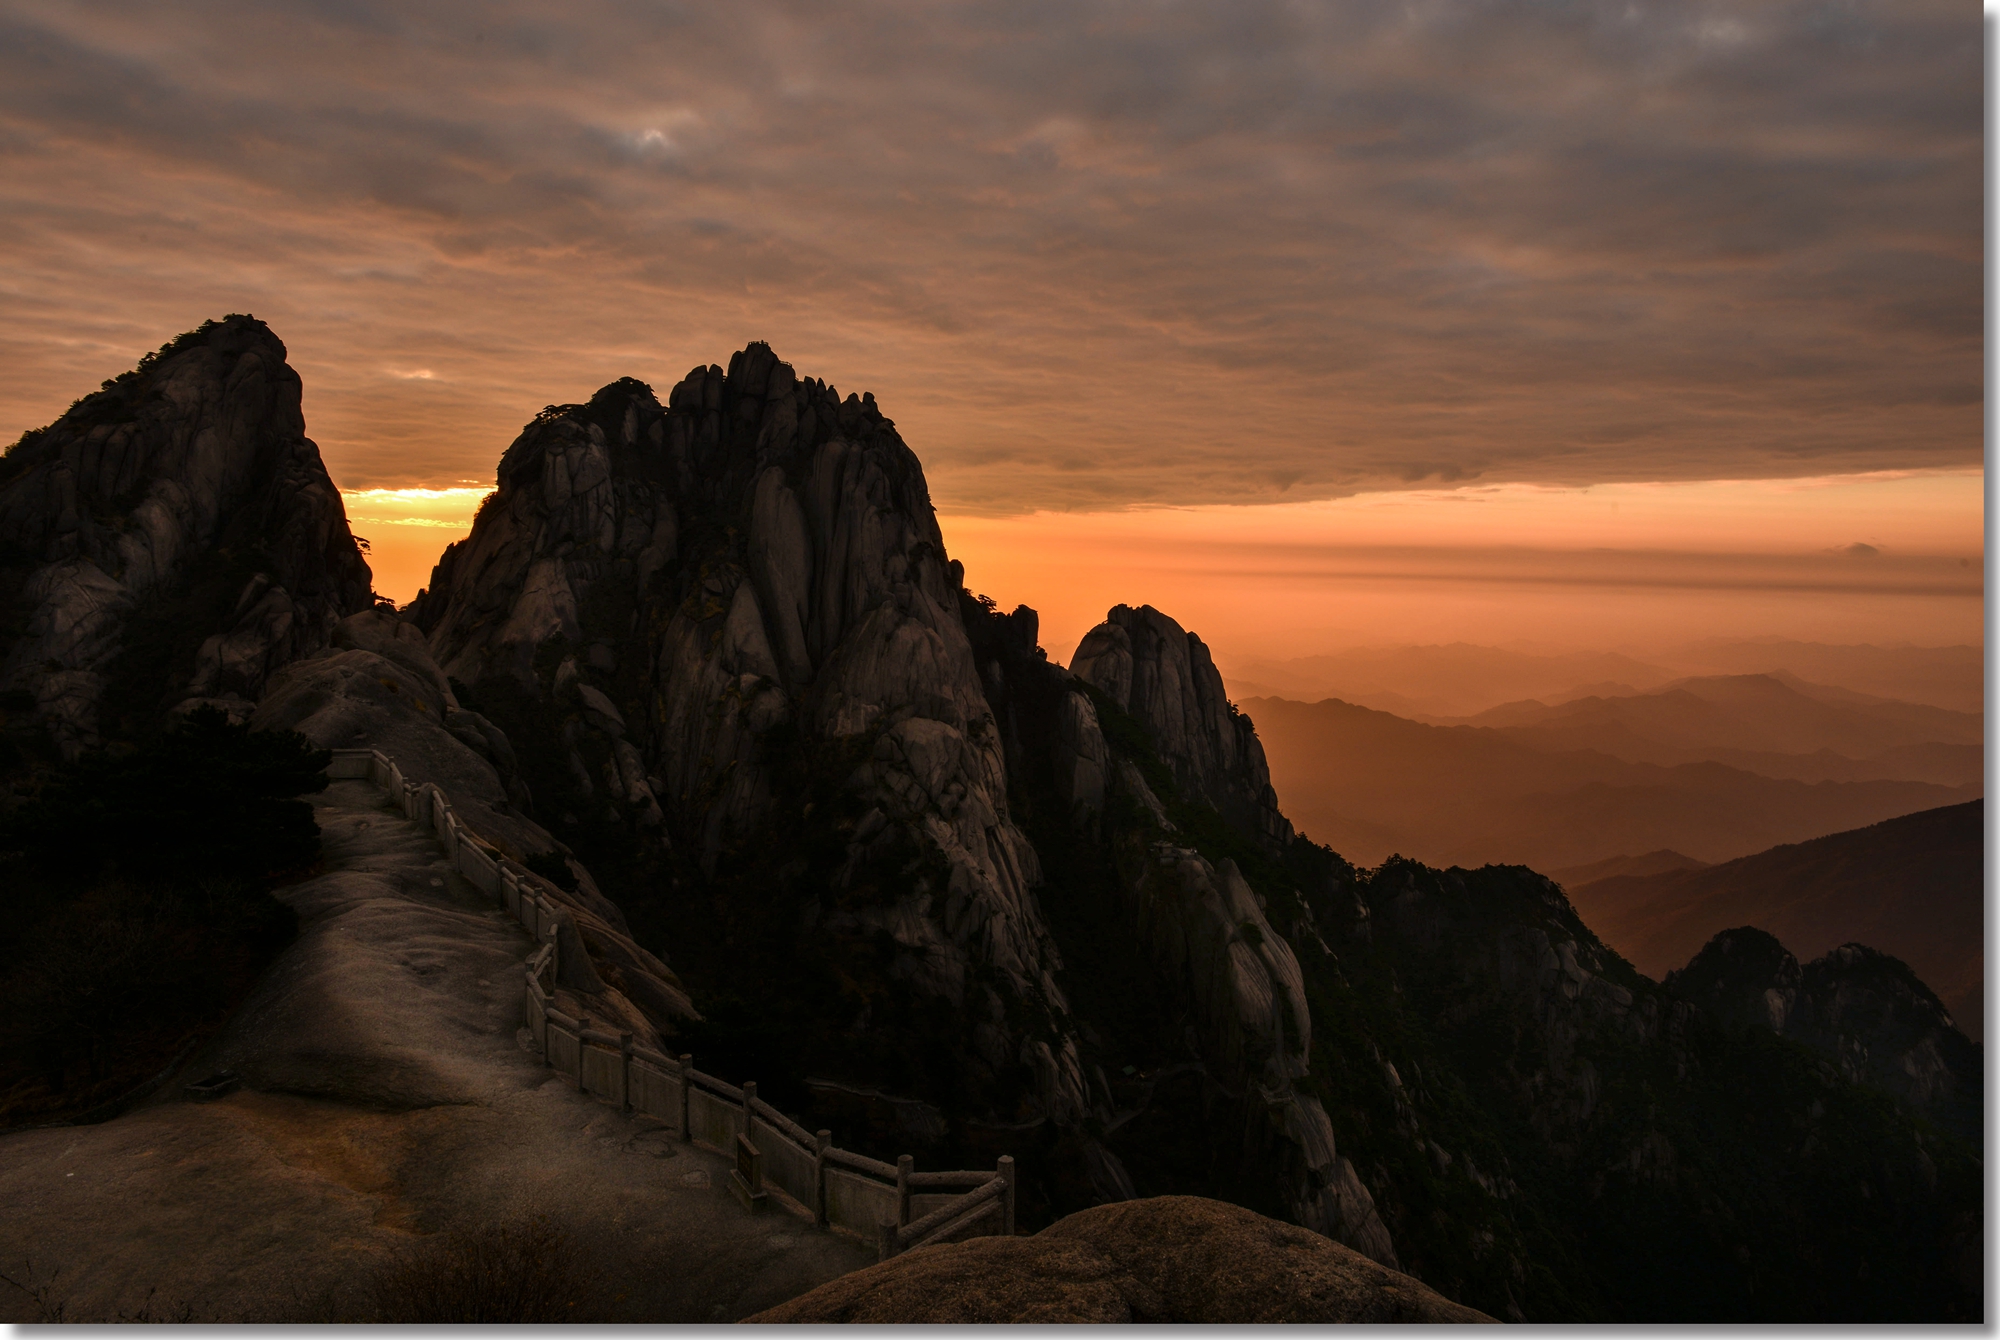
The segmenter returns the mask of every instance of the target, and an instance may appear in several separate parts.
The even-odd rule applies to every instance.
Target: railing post
[[[742,1133],[747,1138],[751,1137],[753,1129],[753,1102],[756,1096],[757,1087],[755,1082],[746,1080],[741,1087],[742,1091]]]
[[[767,1196],[762,1187],[761,1151],[747,1133],[738,1136],[736,1142],[737,1168],[731,1172],[731,1184],[741,1202],[754,1214],[766,1208]]]
[[[886,1261],[896,1256],[899,1248],[897,1240],[898,1226],[892,1219],[882,1219],[878,1225],[878,1261]]]
[[[1004,1235],[1010,1237],[1015,1235],[1015,1200],[1016,1182],[1015,1161],[1011,1155],[1001,1155],[997,1161],[998,1174],[1007,1186],[1002,1196],[1004,1204]]]
[[[630,1093],[633,1056],[633,1033],[621,1030],[619,1034],[620,1042],[620,1089],[621,1111],[629,1113],[633,1110]]]
[[[589,1029],[591,1021],[589,1015],[579,1015],[577,1021],[578,1046],[576,1071],[574,1077],[575,1088],[579,1091],[585,1090],[584,1075],[584,1059],[588,1047],[582,1036],[585,1031]]]
[[[906,1154],[898,1156],[897,1165],[896,1186],[898,1205],[897,1227],[907,1226],[910,1221],[910,1206],[911,1192],[909,1181],[914,1161],[911,1155]]]
[[[681,1070],[681,1095],[679,1119],[679,1137],[684,1143],[690,1139],[690,1114],[689,1110],[691,1085],[692,1055],[683,1053],[679,1058]]]
[[[822,1129],[816,1132],[815,1147],[816,1168],[815,1175],[815,1226],[821,1228],[828,1228],[830,1221],[827,1207],[826,1184],[826,1154],[831,1145],[831,1130]]]

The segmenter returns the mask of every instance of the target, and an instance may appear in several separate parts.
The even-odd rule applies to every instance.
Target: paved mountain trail
[[[156,1096],[111,1122],[0,1135],[0,1273],[25,1283],[50,1279],[71,1319],[108,1320],[142,1306],[185,1302],[213,1320],[282,1321],[390,1251],[428,1234],[544,1214],[568,1229],[609,1284],[600,1291],[616,1320],[710,1322],[740,1319],[874,1261],[873,1248],[781,1211],[746,1214],[726,1189],[727,1160],[578,1092],[525,1048],[522,969],[532,944],[516,923],[447,865],[439,846],[365,781],[335,781],[314,805],[324,843],[323,873],[279,892],[300,913],[301,929],[223,1032]],[[207,1104],[186,1100],[183,1085],[226,1067],[242,1076],[243,1089]],[[31,1300],[0,1284],[0,1319],[35,1321]]]

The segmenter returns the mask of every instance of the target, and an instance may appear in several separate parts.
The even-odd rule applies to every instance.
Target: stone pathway
[[[326,873],[282,892],[301,914],[302,930],[224,1033],[154,1100],[106,1124],[0,1135],[0,1274],[55,1277],[73,1318],[108,1319],[145,1302],[187,1302],[214,1319],[277,1320],[413,1236],[542,1213],[568,1227],[609,1280],[619,1320],[663,1322],[737,1320],[874,1261],[873,1247],[778,1211],[751,1217],[728,1194],[725,1160],[576,1092],[524,1048],[521,966],[531,946],[518,925],[446,866],[439,846],[362,781],[342,781],[318,798]],[[208,1104],[185,1101],[181,1084],[227,1067],[244,1077],[244,1089]],[[26,1299],[0,1285],[0,1319],[34,1320]]]

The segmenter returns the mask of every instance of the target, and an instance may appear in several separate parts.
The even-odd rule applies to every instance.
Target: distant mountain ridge
[[[1837,645],[1772,637],[1756,639],[1707,639],[1680,650],[1676,662],[1714,674],[1772,673],[1782,669],[1819,683],[1838,682],[1851,688],[1898,700],[1970,712],[1984,709],[1984,647],[1980,645],[1913,646]]]
[[[1811,783],[1767,777],[1712,761],[1665,764],[1629,761],[1603,749],[1535,747],[1522,733],[1502,729],[1424,724],[1334,700],[1309,705],[1280,699],[1250,699],[1241,704],[1258,719],[1279,800],[1300,830],[1368,864],[1396,853],[1437,864],[1517,863],[1547,871],[1666,847],[1704,861],[1719,861],[1920,810],[1974,799],[1980,787],[1886,780]]]
[[[1331,696],[1405,716],[1459,716],[1473,714],[1501,701],[1562,696],[1587,685],[1633,686],[1633,691],[1654,687],[1676,678],[1673,670],[1616,653],[1535,653],[1461,643],[1358,649],[1275,662],[1266,658],[1233,661],[1225,677],[1232,691],[1243,697],[1266,696],[1315,701]]]
[[[1933,744],[1976,746],[1983,742],[1983,716],[1885,699],[1810,683],[1786,674],[1685,678],[1645,693],[1614,697],[1588,696],[1553,706],[1531,700],[1506,704],[1460,721],[1445,722],[1520,732],[1520,738],[1544,748],[1596,748],[1634,761],[1677,763],[1702,750],[1725,749],[1785,755],[1829,750],[1857,759],[1894,750]]]
[[[1975,644],[1928,647],[1823,644],[1770,638],[1762,639],[1710,639],[1654,655],[1590,652],[1551,652],[1463,643],[1350,648],[1336,653],[1280,659],[1253,657],[1228,661],[1224,677],[1236,697],[1280,697],[1309,702],[1331,697],[1415,719],[1463,719],[1510,701],[1538,700],[1551,705],[1585,696],[1623,696],[1656,690],[1679,678],[1752,674],[1800,679],[1893,700],[1965,712],[1980,712],[1984,705],[1984,648]]]
[[[1870,826],[1782,846],[1703,869],[1620,875],[1569,886],[1570,899],[1601,937],[1642,971],[1659,978],[1686,963],[1711,937],[1730,926],[1752,925],[1777,937],[1801,961],[1818,957],[1846,942],[1858,941],[1906,962],[1937,994],[1959,1027],[1976,1040],[1981,1037],[1984,923],[1984,802],[1974,801],[1892,818]]]

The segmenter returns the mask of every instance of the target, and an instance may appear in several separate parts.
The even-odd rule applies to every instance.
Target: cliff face
[[[1397,1249],[1349,1159],[1339,1152],[1321,1099],[1307,1088],[1314,1021],[1294,945],[1269,922],[1264,875],[1293,835],[1276,808],[1251,720],[1231,710],[1203,643],[1158,611],[1119,607],[1084,639],[1070,673],[1050,665],[1034,641],[1034,611],[1003,614],[966,595],[961,607],[1008,755],[1017,809],[1028,815],[1046,879],[1041,901],[1051,910],[1092,1077],[1093,1121],[1110,1132],[1107,1153],[1140,1172],[1145,1191],[1227,1196],[1302,1224],[1392,1267]],[[1206,1132],[1201,1156],[1161,1160],[1163,1129],[1191,1122]]]
[[[246,713],[276,669],[326,645],[336,622],[371,603],[369,571],[348,529],[339,496],[304,430],[298,375],[287,365],[285,347],[260,321],[236,315],[182,336],[11,449],[0,465],[0,604],[8,608],[0,661],[0,693],[32,696],[34,718],[57,747],[69,756],[108,737],[150,729],[167,709],[206,699]]]
[[[1230,705],[1205,644],[1156,609],[1118,606],[1082,640],[1070,667],[1077,680],[1061,700],[1053,767],[1058,793],[1071,805],[1073,825],[1116,851],[1118,901],[1133,944],[1150,958],[1195,1020],[1202,1062],[1223,1087],[1243,1095],[1247,1116],[1268,1123],[1270,1142],[1262,1175],[1278,1183],[1289,1216],[1386,1264],[1395,1265],[1396,1249],[1350,1161],[1340,1154],[1321,1100],[1299,1087],[1311,1068],[1313,1017],[1294,947],[1269,923],[1266,898],[1253,888],[1236,860],[1213,849],[1205,854],[1186,825],[1189,809],[1203,811],[1271,857],[1281,856],[1295,836],[1279,810],[1254,725]],[[1113,729],[1126,740],[1123,750],[1106,740],[1098,706],[1120,716]],[[1184,820],[1177,824],[1155,787],[1167,791]]]
[[[1034,896],[1037,854],[1010,819],[1005,758],[973,661],[920,465],[873,403],[800,378],[761,344],[718,366],[694,369],[661,404],[642,383],[616,382],[582,406],[550,407],[502,457],[497,490],[467,540],[447,551],[415,612],[441,665],[541,763],[534,803],[556,830],[613,832],[642,867],[663,924],[682,891],[740,885],[795,937],[864,942],[883,977],[861,982],[820,1026],[840,1031],[862,1017],[876,1034],[945,1029],[973,1072],[964,1082],[1010,1116],[1026,1085],[1041,1116],[1071,1120],[1085,1101],[1053,948]],[[773,951],[852,974],[795,943]]]

